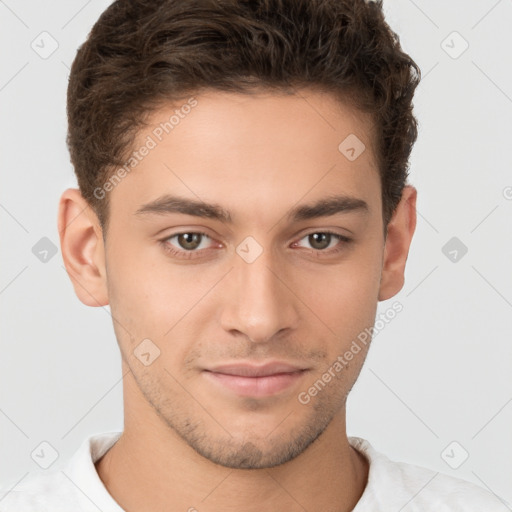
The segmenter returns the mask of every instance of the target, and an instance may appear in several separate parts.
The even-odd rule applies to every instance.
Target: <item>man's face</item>
[[[195,97],[197,104],[167,134],[159,128],[181,105],[171,105],[152,114],[150,126],[139,132],[134,149],[149,143],[148,135],[157,144],[110,193],[110,221],[105,250],[109,302],[124,363],[130,368],[140,391],[127,401],[135,412],[147,400],[165,423],[201,455],[219,464],[241,468],[266,467],[283,463],[303,452],[336,419],[344,418],[346,397],[358,375],[366,355],[365,347],[307,403],[298,399],[346,352],[361,331],[374,325],[380,283],[384,244],[380,181],[373,149],[371,119],[321,93],[301,91],[301,95],[247,95],[213,92]],[[161,209],[157,212],[143,207],[166,195],[215,205],[230,215],[231,220],[199,216]],[[339,196],[353,199],[349,207],[325,216],[293,215],[298,208]],[[367,148],[354,160],[361,148],[338,150],[341,142],[355,135]]]

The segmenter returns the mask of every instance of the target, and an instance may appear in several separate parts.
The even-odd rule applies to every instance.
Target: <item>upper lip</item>
[[[292,373],[304,370],[307,368],[283,362],[271,362],[258,365],[251,363],[236,363],[220,365],[206,369],[207,371],[229,375],[249,377],[259,377],[285,373]]]

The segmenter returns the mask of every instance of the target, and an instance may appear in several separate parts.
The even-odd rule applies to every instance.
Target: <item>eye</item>
[[[198,232],[188,231],[173,234],[159,241],[166,252],[170,253],[173,257],[187,259],[201,257],[201,253],[206,252],[212,247],[207,244],[208,240],[212,241],[212,238],[204,232]],[[297,242],[292,243],[292,247],[302,247],[298,244],[306,238],[311,247],[310,251],[319,255],[324,252],[327,255],[333,254],[343,250],[346,244],[350,243],[351,239],[343,235],[330,231],[318,231],[307,234]],[[175,239],[174,243],[171,241]]]
[[[202,246],[205,238],[212,240],[207,234],[200,231],[186,231],[181,233],[176,233],[161,240],[159,240],[159,244],[163,247],[164,251],[174,258],[188,260],[195,258],[201,257],[204,251],[209,252],[207,247]],[[177,245],[175,245],[170,241],[176,238]]]
[[[178,248],[187,250],[187,251],[201,248],[205,247],[200,247],[204,237],[209,238],[205,233],[199,232],[187,232],[185,233],[179,233],[171,236],[165,240],[169,241],[174,238],[177,238]]]
[[[343,245],[350,242],[351,239],[343,235],[330,231],[316,231],[308,234],[300,240],[308,239],[307,241],[311,246],[314,251],[321,252],[336,252],[341,250]],[[330,248],[335,251],[325,250]],[[334,245],[330,244],[334,241]]]

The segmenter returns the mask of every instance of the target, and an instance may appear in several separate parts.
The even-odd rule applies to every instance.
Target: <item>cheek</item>
[[[338,265],[320,268],[313,273],[305,273],[301,279],[298,275],[301,282],[302,294],[304,300],[320,318],[329,318],[333,325],[359,324],[367,321],[376,310],[381,272],[381,259],[377,250],[356,251],[353,256]]]
[[[193,327],[189,320],[194,318],[195,310],[199,311],[202,305],[201,298],[212,288],[219,278],[214,272],[202,272],[187,266],[174,265],[161,254],[156,247],[142,251],[130,250],[127,244],[112,246],[107,256],[108,262],[108,282],[110,306],[118,340],[126,347],[136,345],[146,338],[150,339],[160,348],[163,357],[166,348],[171,345],[176,354],[180,351],[179,340],[184,339],[183,332]]]
[[[168,288],[163,280],[158,281],[159,273],[150,259],[144,256],[143,252],[135,247],[130,246],[129,242],[117,238],[115,243],[110,246],[106,254],[108,274],[107,278],[110,308],[120,343],[129,336],[132,343],[136,343],[146,338],[152,339],[161,335],[170,327],[164,328],[157,319],[161,318],[166,310],[171,310],[168,304]]]
[[[172,312],[180,295],[176,289],[180,286],[178,272],[170,265],[166,265],[163,256],[157,251],[161,250],[156,243],[141,248],[142,243],[137,243],[119,238],[116,243],[109,247],[107,251],[109,296],[111,300],[111,305],[115,305],[121,312],[132,315],[140,321],[148,314],[150,319],[160,317],[163,312]]]

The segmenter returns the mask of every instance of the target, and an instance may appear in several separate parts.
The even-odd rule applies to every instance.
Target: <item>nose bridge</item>
[[[282,330],[296,325],[297,317],[293,301],[293,296],[282,281],[286,282],[285,278],[279,275],[279,264],[271,248],[264,248],[253,239],[249,237],[237,246],[234,258],[234,267],[231,273],[232,285],[228,296],[223,303],[222,323],[224,328],[229,331],[236,330],[241,332],[254,342],[265,342]]]

